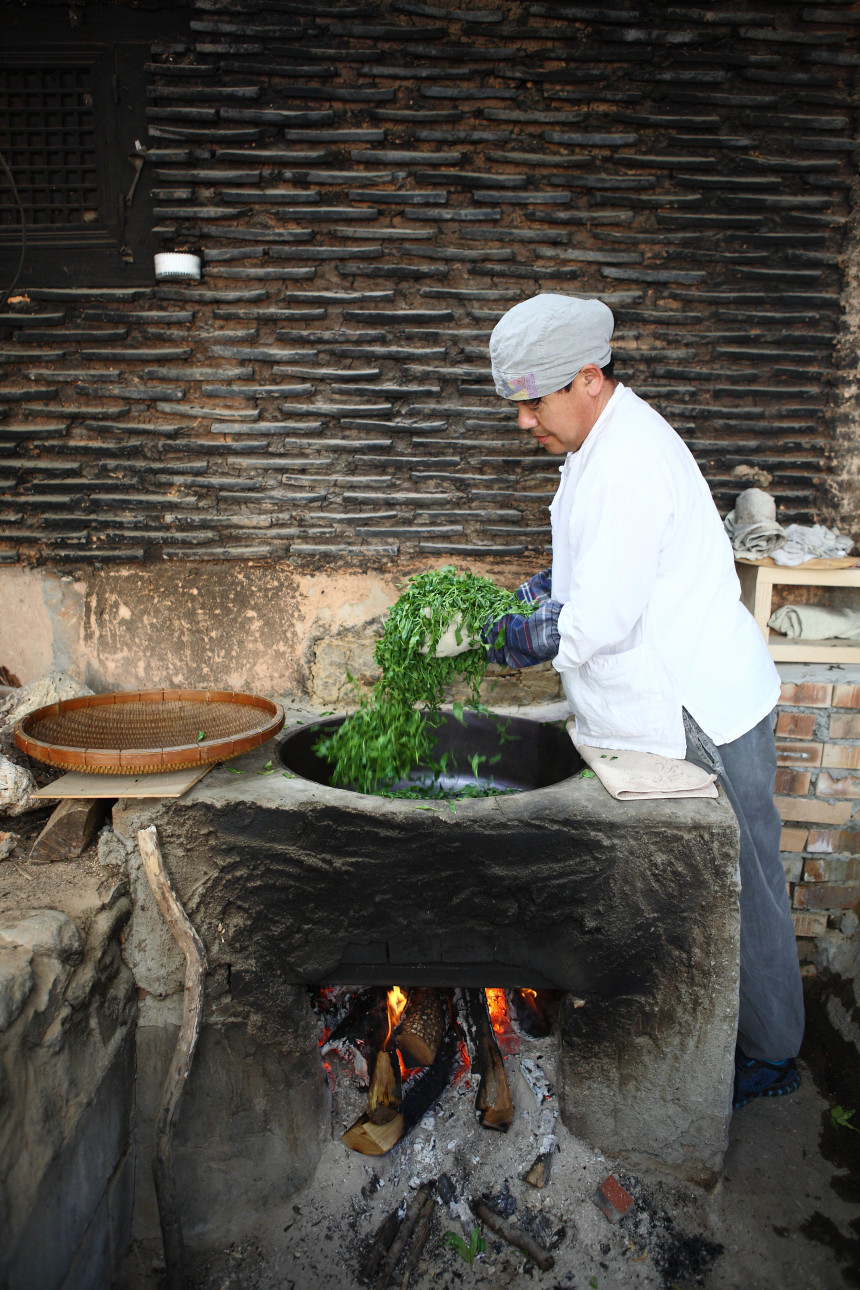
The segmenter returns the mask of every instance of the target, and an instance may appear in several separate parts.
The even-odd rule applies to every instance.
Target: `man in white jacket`
[[[497,393],[517,402],[518,424],[551,454],[564,456],[559,487],[551,506],[553,564],[518,589],[518,598],[538,605],[529,617],[513,614],[486,626],[483,635],[490,659],[516,668],[552,659],[575,717],[578,742],[598,747],[639,750],[687,759],[717,772],[740,825],[741,909],[740,1000],[734,1105],[795,1091],[800,1079],[794,1062],[803,1032],[802,990],[792,921],[779,852],[780,821],[773,800],[776,761],[771,714],[779,695],[779,678],[759,629],[741,602],[731,547],[704,477],[680,437],[652,407],[615,379],[611,356],[612,312],[599,301],[544,293],[513,307],[494,328],[489,349]]]

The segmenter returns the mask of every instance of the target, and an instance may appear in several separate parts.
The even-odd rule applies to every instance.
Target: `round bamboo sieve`
[[[156,773],[205,765],[235,757],[266,741],[281,729],[285,721],[281,705],[259,696],[230,691],[179,689],[119,692],[79,697],[46,706],[24,717],[13,735],[17,746],[31,757],[55,767],[91,773],[124,774]]]

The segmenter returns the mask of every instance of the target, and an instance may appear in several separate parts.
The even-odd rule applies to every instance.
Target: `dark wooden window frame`
[[[152,284],[154,253],[158,248],[152,233],[154,221],[149,164],[145,163],[131,203],[125,202],[136,174],[132,159],[137,143],[147,146],[146,89],[152,42],[173,34],[185,21],[182,8],[150,12],[98,5],[85,7],[81,27],[71,29],[65,12],[24,10],[0,5],[0,19],[6,34],[0,54],[0,67],[14,71],[32,68],[85,70],[91,80],[95,131],[98,198],[96,219],[53,224],[27,222],[25,258],[15,291],[48,286],[112,286]],[[19,265],[21,245],[20,222],[0,224],[0,292],[9,286]],[[6,204],[13,198],[7,176],[0,168],[0,186]],[[17,183],[14,165],[7,155],[7,162]]]

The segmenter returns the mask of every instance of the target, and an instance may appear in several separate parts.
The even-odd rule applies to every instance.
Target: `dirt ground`
[[[191,1286],[199,1290],[359,1290],[358,1274],[371,1237],[387,1214],[405,1202],[421,1182],[438,1178],[448,1203],[437,1195],[429,1238],[407,1283],[401,1263],[388,1285],[415,1290],[541,1286],[549,1290],[648,1290],[699,1285],[711,1290],[838,1290],[860,1284],[860,1133],[830,1125],[835,1092],[817,1085],[808,1061],[803,1063],[803,1085],[794,1097],[754,1102],[734,1115],[724,1177],[711,1193],[629,1173],[570,1135],[555,1117],[557,1104],[553,1093],[540,1106],[519,1065],[525,1056],[553,1083],[555,1039],[524,1042],[506,1063],[517,1114],[507,1135],[486,1131],[475,1122],[474,1091],[463,1078],[448,1090],[410,1136],[384,1157],[368,1158],[345,1149],[338,1136],[362,1106],[355,1078],[339,1081],[333,1096],[332,1132],[313,1180],[284,1207],[260,1217],[245,1240],[191,1261]],[[443,1239],[447,1231],[466,1239],[474,1224],[466,1202],[482,1195],[553,1253],[554,1267],[543,1272],[514,1248],[484,1229],[487,1248],[470,1263]],[[163,1267],[157,1242],[134,1246],[114,1290],[163,1290]],[[612,1225],[593,1201],[594,1190],[612,1172],[635,1200],[621,1221]],[[539,1192],[522,1180],[550,1128],[557,1140],[551,1181]]]

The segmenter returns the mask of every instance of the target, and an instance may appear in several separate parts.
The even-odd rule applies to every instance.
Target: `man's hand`
[[[531,616],[508,614],[497,620],[487,623],[482,630],[482,639],[486,647],[488,660],[516,669],[526,667],[554,658],[560,647],[558,617],[562,607],[560,602],[549,600],[541,603]]]
[[[421,647],[419,651],[422,655],[432,654],[438,658],[446,658],[453,657],[476,648],[483,648],[483,643],[480,637],[472,638],[463,626],[461,615],[457,613],[451,620],[434,648],[428,643]]]

